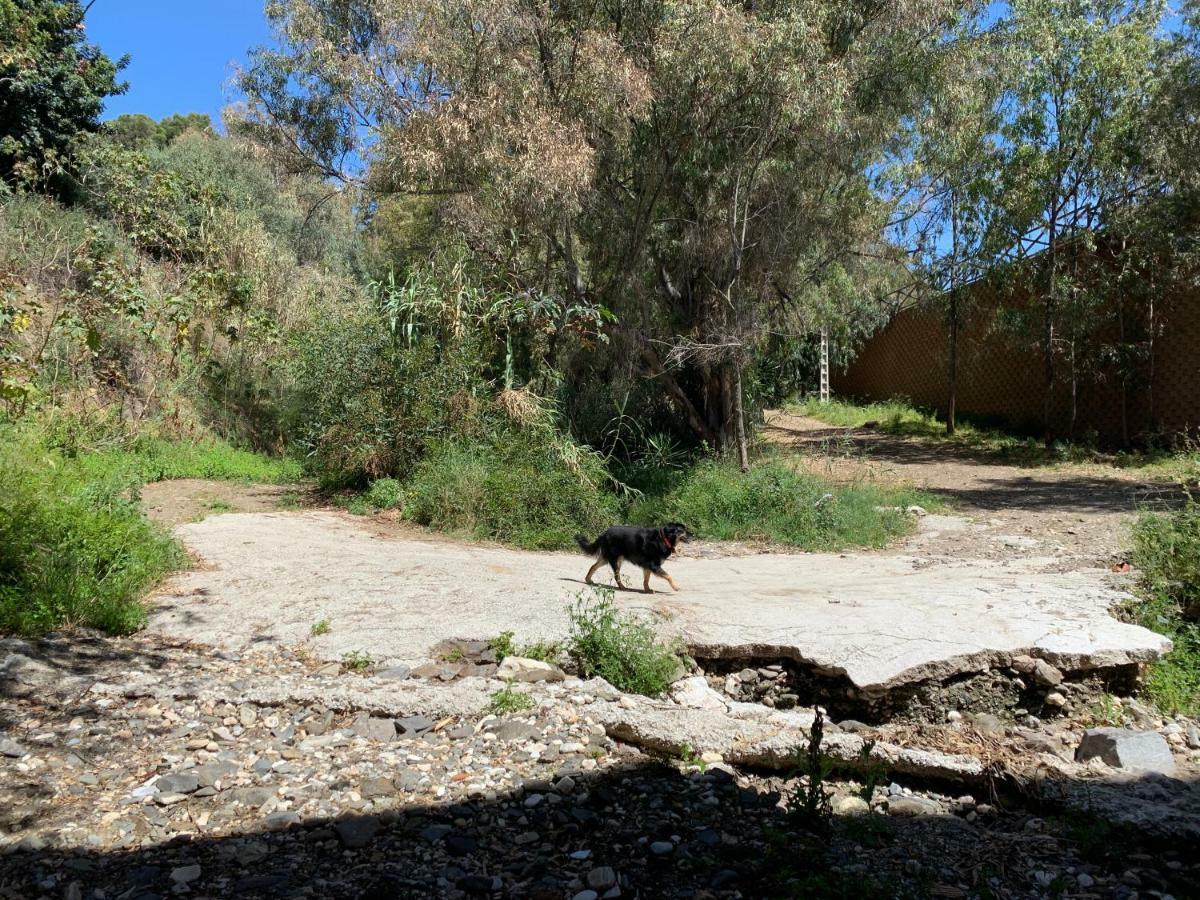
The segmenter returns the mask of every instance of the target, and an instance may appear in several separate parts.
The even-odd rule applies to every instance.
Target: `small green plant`
[[[276,504],[280,509],[291,510],[299,509],[302,505],[301,496],[297,493],[293,491],[289,491],[280,494],[276,499]]]
[[[804,774],[802,784],[788,800],[787,811],[789,818],[799,827],[818,835],[828,834],[832,820],[832,809],[826,782],[836,766],[822,751],[824,720],[823,712],[818,706],[814,711],[814,720],[810,728],[807,746],[797,753],[798,770]]]
[[[876,742],[873,738],[865,742],[859,753],[863,782],[860,792],[861,797],[869,806],[873,799],[875,788],[888,778],[888,770],[883,764],[872,757]]]
[[[223,499],[218,498],[207,501],[204,505],[206,509],[212,512],[232,512],[235,508],[233,505]]]
[[[702,772],[706,771],[707,765],[698,753],[689,744],[685,743],[679,746],[677,753],[679,759],[685,766],[698,768]]]
[[[512,680],[507,680],[502,688],[492,693],[490,697],[489,712],[495,715],[508,715],[533,708],[534,702],[527,693],[515,690]]]
[[[637,616],[623,612],[615,606],[612,588],[596,586],[592,597],[580,592],[573,607],[569,610],[570,628],[568,651],[587,678],[597,674],[620,690],[650,696],[660,696],[678,675],[682,667],[678,650],[659,641],[651,625]]]
[[[330,621],[326,618],[325,618],[313,623],[310,629],[310,633],[312,637],[317,637],[329,633],[331,629]]]
[[[344,654],[342,658],[342,664],[345,669],[351,671],[363,671],[373,666],[375,662],[371,656],[366,652],[355,650]]]
[[[495,655],[497,662],[502,662],[504,658],[511,656],[542,661],[549,663],[557,663],[563,652],[563,645],[559,642],[540,641],[522,645],[516,645],[514,638],[514,632],[510,630],[502,633],[489,641],[489,647]]]
[[[1091,706],[1090,711],[1093,722],[1098,725],[1114,727],[1124,724],[1124,715],[1123,710],[1117,699],[1110,694],[1105,693]]]
[[[441,654],[441,660],[445,662],[454,663],[463,659],[466,655],[461,646],[454,645]]]

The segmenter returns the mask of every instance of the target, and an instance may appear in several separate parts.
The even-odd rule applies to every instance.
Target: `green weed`
[[[533,708],[534,702],[528,694],[514,689],[513,682],[510,680],[505,682],[504,687],[490,694],[489,712],[495,715],[508,715]]]
[[[375,665],[375,661],[367,652],[355,650],[345,653],[342,658],[342,665],[345,670],[359,672],[367,670]]]
[[[1135,523],[1133,531],[1133,561],[1140,571],[1141,601],[1127,607],[1127,615],[1138,624],[1165,635],[1173,641],[1173,650],[1151,666],[1145,679],[1145,693],[1164,713],[1192,715],[1200,713],[1200,531],[1200,504],[1189,496],[1182,507],[1168,512],[1143,514]]]
[[[563,645],[559,642],[534,642],[529,644],[517,645],[514,640],[514,632],[506,631],[489,641],[489,647],[495,654],[497,663],[510,656],[537,660],[550,663],[556,663],[563,652]]]
[[[391,478],[383,478],[374,481],[365,496],[366,502],[375,509],[390,509],[400,507],[403,502],[403,494],[400,483],[396,480]]]
[[[318,621],[313,624],[310,629],[310,635],[313,637],[318,637],[329,633],[331,629],[331,625],[329,620],[326,618]]]
[[[597,586],[592,597],[580,593],[575,604],[569,612],[570,622],[569,653],[587,677],[598,675],[620,690],[650,696],[660,696],[680,672],[682,665],[676,649],[659,642],[651,624],[634,615],[620,611],[614,603],[612,589]]]

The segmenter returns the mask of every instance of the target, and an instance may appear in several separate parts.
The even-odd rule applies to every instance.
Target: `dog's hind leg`
[[[650,587],[649,583],[651,572],[649,569],[644,569],[643,572],[644,576],[643,583],[643,593],[653,593],[653,591]]]
[[[625,587],[621,579],[621,559],[617,559],[612,565],[615,581],[618,588],[624,590]]]
[[[602,559],[594,563],[594,565],[589,569],[585,577],[585,581],[588,585],[593,584],[592,577],[597,570],[599,568],[606,562]]]

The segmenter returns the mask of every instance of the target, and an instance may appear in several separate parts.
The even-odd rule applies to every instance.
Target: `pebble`
[[[653,854],[657,856],[663,856],[671,854],[675,851],[675,845],[669,841],[655,841],[650,844],[650,849]]]
[[[617,875],[613,868],[606,866],[593,868],[587,875],[587,883],[589,887],[596,891],[605,891],[617,885]]]
[[[202,870],[200,865],[196,864],[192,864],[174,868],[171,872],[170,877],[171,881],[178,885],[186,885],[196,880],[201,876]]]

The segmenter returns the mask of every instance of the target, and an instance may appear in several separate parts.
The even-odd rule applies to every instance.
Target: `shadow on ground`
[[[1087,896],[1137,896],[1132,886],[1186,896],[1192,876],[1180,847],[1156,848],[1086,817],[1061,820],[997,815],[1003,826],[949,816],[842,818],[824,835],[810,831],[780,809],[778,791],[742,788],[722,771],[687,777],[673,768],[649,761],[597,774],[575,773],[570,792],[530,783],[519,793],[452,805],[398,804],[381,812],[305,822],[288,813],[269,814],[260,827],[230,837],[184,834],[157,846],[108,852],[33,846],[0,858],[0,896],[7,900],[68,897],[149,900],[168,896],[270,898],[317,897],[362,900],[444,897],[570,898],[591,888],[606,896],[691,898],[1052,896],[1077,890],[1077,873],[1092,873],[1085,884],[1109,885]],[[153,812],[183,829],[194,819],[191,801]]]

